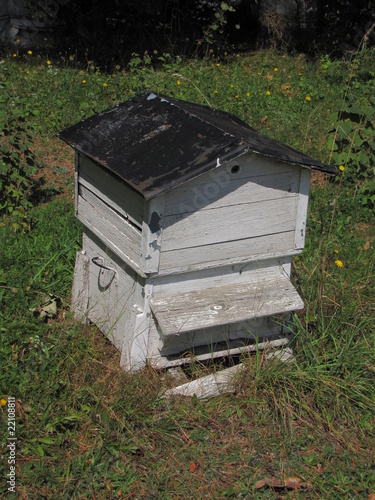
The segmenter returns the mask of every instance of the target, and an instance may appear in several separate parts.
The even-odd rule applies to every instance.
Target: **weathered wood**
[[[295,230],[296,212],[298,197],[291,197],[238,204],[207,210],[197,211],[177,222],[174,217],[175,223],[169,225],[168,217],[163,217],[163,243],[162,252],[196,247],[231,241],[233,246],[240,240],[261,237],[265,235],[281,234],[281,238],[284,233]]]
[[[85,233],[84,237],[83,246],[89,261],[89,275],[88,279],[89,297],[87,312],[88,319],[95,324],[113,343],[121,352],[124,341],[124,337],[134,331],[134,306],[139,307],[142,303],[143,283],[138,280],[137,273],[129,267],[116,261],[108,255],[101,241],[95,241],[91,235]],[[93,258],[97,264],[92,262]]]
[[[227,325],[223,325],[186,332],[176,335],[171,335],[165,336],[159,332],[158,352],[165,356],[181,355],[185,356],[192,352],[203,354],[205,352],[222,351],[225,345],[232,348],[239,345],[245,345],[248,341],[252,342],[256,340],[260,342],[265,339],[276,338],[283,334],[282,318],[278,315],[271,318],[266,317],[256,318]]]
[[[191,397],[195,396],[198,399],[206,399],[219,396],[225,394],[236,392],[235,380],[239,373],[244,369],[244,365],[242,363],[229,368],[228,368],[186,383],[168,390],[164,392],[161,396],[164,397],[178,396]]]
[[[266,359],[269,360],[279,361],[280,362],[290,364],[288,363],[296,362],[296,358],[294,357],[293,352],[291,348],[286,348],[280,350],[272,351],[268,354],[266,355]]]
[[[135,372],[143,368],[146,364],[148,356],[149,337],[150,327],[150,318],[149,299],[152,293],[152,285],[145,284],[142,290],[143,301],[142,308],[135,304],[133,305],[132,314],[134,320],[132,324],[132,328],[124,333],[122,348],[122,353],[120,363],[126,370]]]
[[[74,204],[75,211],[75,215],[77,216],[78,208],[78,201],[79,181],[79,154],[76,150],[75,155],[75,172],[74,176],[75,182]]]
[[[78,182],[89,189],[106,203],[114,208],[118,212],[141,229],[143,220],[144,206],[144,200],[142,196],[124,183],[118,178],[111,174],[89,158],[84,155],[79,153],[78,166]]]
[[[143,221],[142,234],[141,255],[140,264],[142,269],[145,274],[154,274],[158,272],[159,267],[161,246],[162,234],[162,229],[160,225],[161,216],[163,208],[163,203],[162,199],[157,198],[145,204],[144,220]]]
[[[89,272],[89,289],[88,318],[92,322],[116,344],[113,334],[113,328],[117,320],[117,312],[116,307],[118,299],[118,284],[117,269],[106,258],[99,255],[97,257],[99,264],[107,267],[108,269],[102,268],[90,261]]]
[[[287,256],[274,259],[270,258],[263,260],[256,260],[242,264],[232,265],[227,265],[219,267],[211,268],[207,266],[203,269],[179,274],[157,275],[152,278],[154,294],[168,294],[185,292],[232,284],[250,283],[251,282],[258,283],[263,280],[268,278],[272,279],[275,275],[282,274],[290,278],[291,256]]]
[[[274,315],[303,308],[304,304],[288,278],[280,274],[257,283],[227,285],[195,291],[169,295],[165,294],[155,295],[151,298],[150,305],[159,326],[164,335],[178,335],[184,332],[216,326],[244,321],[254,318]]]
[[[225,394],[236,392],[236,384],[237,378],[246,367],[241,363],[231,367],[183,384],[167,390],[162,393],[160,397],[172,397],[176,396],[191,397],[195,397],[198,399],[207,399]],[[268,360],[276,360],[283,363],[288,363],[295,362],[292,349],[287,347],[279,350],[269,352],[265,357]],[[258,351],[267,347],[274,346],[271,341],[269,344],[260,345],[256,346]]]
[[[193,248],[185,248],[166,252],[163,247],[160,255],[159,272],[159,276],[190,272],[230,265],[245,264],[251,262],[275,258],[281,258],[300,254],[302,250],[294,250],[295,229],[292,230],[284,233],[273,234],[240,240],[201,246]]]
[[[293,165],[279,163],[255,154],[248,154],[233,161],[229,162],[174,189],[163,196],[165,208],[163,214],[166,218],[195,212],[201,210],[216,208],[233,205],[233,199],[238,204],[281,198],[298,195],[300,168]],[[235,168],[235,173],[230,172],[233,166],[239,167],[238,172]]]
[[[310,170],[306,169],[301,169],[301,178],[300,182],[298,203],[297,210],[296,220],[295,239],[295,245],[294,245],[296,249],[303,249],[305,244],[306,228],[308,205],[309,194],[310,178],[311,174]]]
[[[227,357],[240,355],[264,349],[268,347],[276,347],[288,345],[288,339],[282,337],[281,339],[271,340],[251,345],[246,345],[236,348],[227,349],[219,351],[219,350],[203,354],[186,356],[175,359],[171,359],[165,356],[154,354],[154,356],[149,358],[151,365],[155,368],[159,369],[178,366],[191,363],[193,361],[204,361]]]
[[[88,304],[89,296],[88,281],[89,283],[89,259],[85,252],[77,252],[76,258],[73,281],[72,291],[71,308],[74,313],[74,317],[79,321],[85,323],[87,319]]]
[[[328,172],[333,170],[281,144],[261,136],[234,117],[177,100],[169,100],[151,93],[131,101],[130,107],[123,105],[87,121],[62,133],[61,137],[76,149],[75,207],[77,216],[84,223],[83,256],[77,257],[73,295],[75,310],[97,324],[121,352],[121,365],[128,370],[137,370],[150,361],[156,367],[177,366],[193,358],[202,360],[254,350],[266,339],[287,335],[286,317],[294,310],[303,308],[303,303],[290,281],[292,256],[302,252],[305,237],[310,169],[315,168]]]
[[[78,219],[104,242],[127,263],[134,269],[142,275],[143,273],[139,266],[142,234],[109,207],[87,190],[83,189],[82,194],[78,199]],[[88,200],[83,197],[84,195]]]

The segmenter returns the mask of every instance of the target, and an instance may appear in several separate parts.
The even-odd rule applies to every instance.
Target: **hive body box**
[[[282,145],[262,136],[233,116],[195,105],[146,93],[114,109],[91,118],[61,133],[61,137],[76,149],[76,215],[84,224],[82,251],[77,254],[73,288],[72,305],[77,317],[89,319],[101,329],[121,352],[121,364],[125,369],[136,370],[149,362],[156,367],[167,367],[187,362],[193,353],[200,360],[253,348],[254,341],[284,336],[280,317],[303,307],[303,303],[290,281],[291,259],[302,251],[304,244],[311,167],[328,172],[333,169]]]

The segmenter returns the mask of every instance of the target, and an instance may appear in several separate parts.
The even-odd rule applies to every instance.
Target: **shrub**
[[[0,164],[0,214],[12,215],[14,228],[18,229],[25,226],[25,216],[26,212],[32,205],[30,199],[34,186],[34,182],[32,178],[35,162],[33,153],[30,149],[33,143],[31,134],[26,128],[26,120],[15,112],[9,116],[4,111],[0,116],[0,126],[2,130],[0,140],[0,151],[1,155]]]

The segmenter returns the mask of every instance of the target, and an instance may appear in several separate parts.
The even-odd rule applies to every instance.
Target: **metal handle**
[[[103,264],[97,261],[100,260],[104,260],[99,257],[93,257],[92,259],[92,263],[99,267],[99,268],[111,271],[116,272],[116,270],[112,268],[108,267]]]

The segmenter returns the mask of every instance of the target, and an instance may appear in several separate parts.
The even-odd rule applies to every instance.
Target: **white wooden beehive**
[[[88,319],[100,328],[121,352],[121,365],[128,370],[140,369],[147,361],[156,367],[168,367],[188,362],[192,355],[200,359],[239,353],[254,347],[254,342],[286,337],[280,318],[304,306],[290,280],[291,260],[304,248],[310,174],[311,168],[333,173],[334,169],[261,135],[238,119],[225,113],[147,92],[113,109],[84,121],[62,132],[59,136],[76,149],[76,215],[84,224],[82,251],[77,254],[73,289],[72,306],[77,317]]]

